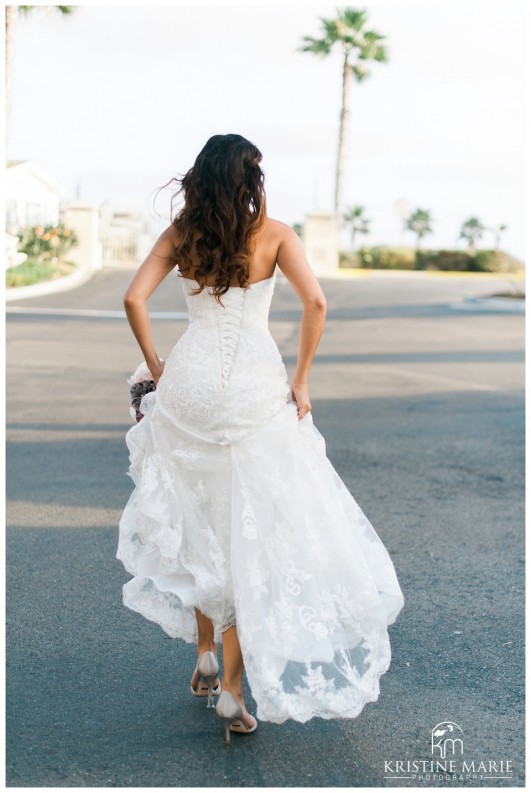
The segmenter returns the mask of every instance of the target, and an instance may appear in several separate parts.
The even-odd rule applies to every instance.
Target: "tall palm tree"
[[[477,217],[471,217],[463,223],[460,230],[459,239],[465,239],[468,243],[470,253],[475,253],[476,243],[482,238],[485,227]]]
[[[18,11],[25,13],[29,13],[37,6],[15,6],[9,5],[5,7],[5,47],[6,81],[6,134],[9,129],[9,119],[11,107],[12,77],[12,66],[15,36],[16,26]],[[74,6],[45,6],[48,11],[55,9],[62,14],[71,14],[74,10]],[[43,6],[38,6],[38,8],[43,8]]]
[[[347,207],[343,217],[344,222],[347,227],[350,227],[351,239],[351,247],[354,248],[355,236],[357,233],[362,234],[367,234],[369,231],[369,226],[370,222],[368,218],[363,215],[364,211],[364,207],[359,205],[351,207]]]
[[[320,18],[323,28],[321,38],[303,36],[304,45],[298,50],[312,53],[323,58],[329,55],[336,43],[342,52],[342,103],[339,128],[336,167],[335,196],[335,213],[342,212],[343,194],[343,184],[345,164],[345,148],[347,129],[350,111],[350,97],[351,75],[359,84],[371,74],[367,67],[367,61],[388,62],[387,53],[383,45],[379,43],[384,37],[375,31],[366,29],[367,10],[345,7],[336,9],[337,15],[335,19]]]
[[[429,210],[416,209],[409,217],[405,219],[405,223],[404,228],[415,233],[417,240],[416,248],[419,250],[422,238],[433,232],[431,227],[432,219]]]

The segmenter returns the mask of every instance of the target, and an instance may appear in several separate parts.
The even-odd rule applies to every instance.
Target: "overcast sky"
[[[297,51],[303,35],[320,34],[319,16],[335,16],[335,6],[195,6],[78,6],[70,17],[37,10],[27,17],[19,16],[15,48],[12,116],[8,154],[10,159],[34,158],[65,186],[69,195],[96,202],[107,199],[121,206],[149,211],[151,192],[175,175],[184,173],[211,134],[236,132],[250,138],[263,152],[269,215],[290,224],[303,221],[307,211],[333,208],[334,175],[341,90],[341,58],[338,52],[323,60]],[[372,76],[362,84],[352,83],[345,190],[346,203],[363,205],[372,225],[366,244],[413,244],[413,236],[402,231],[395,202],[432,211],[435,233],[425,241],[431,247],[455,247],[461,223],[473,214],[488,226],[505,223],[510,227],[502,238],[502,248],[524,258],[524,11],[521,5],[377,5],[365,3],[371,28],[386,36],[390,63],[371,65]],[[156,228],[166,225],[170,195],[161,194],[156,205],[163,218]]]

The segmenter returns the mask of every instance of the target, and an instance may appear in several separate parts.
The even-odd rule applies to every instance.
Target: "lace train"
[[[196,642],[195,606],[214,621],[216,642],[225,626],[237,624],[244,660],[259,719],[279,723],[289,718],[302,722],[314,717],[355,717],[367,703],[379,697],[379,678],[390,666],[391,654],[387,626],[393,623],[405,603],[391,559],[379,537],[328,460],[324,440],[313,423],[311,412],[298,422],[295,403],[289,401],[266,425],[231,444],[221,444],[186,428],[166,410],[154,391],[143,398],[141,409],[146,416],[125,435],[131,457],[129,473],[136,486],[122,515],[117,556],[134,577],[123,587],[124,604],[160,625],[169,636]]]

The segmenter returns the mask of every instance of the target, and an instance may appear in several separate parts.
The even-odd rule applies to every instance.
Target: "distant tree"
[[[303,229],[303,225],[300,223],[295,223],[291,225],[293,229],[299,237],[302,237]]]
[[[351,247],[354,248],[355,238],[356,234],[365,234],[369,233],[369,226],[370,222],[368,218],[363,216],[364,210],[364,206],[356,205],[358,206],[347,207],[343,217],[344,225],[350,230],[351,240]]]
[[[500,224],[497,226],[488,228],[489,231],[493,232],[495,239],[495,250],[498,251],[500,244],[500,240],[502,232],[506,231],[508,227],[506,224]]]
[[[476,243],[483,238],[483,233],[486,229],[486,228],[477,217],[471,217],[463,223],[460,230],[459,239],[465,239],[468,243],[470,253],[474,253],[476,248]]]
[[[63,15],[73,13],[75,7],[71,6],[26,6],[28,5],[15,6],[9,5],[5,7],[5,56],[6,78],[6,134],[8,131],[11,106],[12,82],[12,66],[16,26],[17,17],[19,11],[28,14],[35,8],[44,8],[48,11],[55,9]]]
[[[429,234],[434,233],[431,227],[432,219],[429,210],[416,209],[409,217],[405,219],[404,229],[412,231],[416,235],[417,239],[416,248],[419,249],[422,239]]]
[[[350,99],[351,75],[359,84],[370,75],[367,65],[367,61],[387,62],[388,58],[386,50],[380,41],[387,38],[374,31],[366,29],[367,13],[366,9],[357,9],[349,7],[336,8],[337,17],[333,19],[320,18],[323,27],[321,39],[308,36],[303,37],[304,45],[298,50],[312,53],[323,58],[329,55],[335,45],[341,49],[343,58],[342,73],[342,105],[341,109],[337,151],[335,193],[335,213],[342,212],[346,136],[350,107]]]

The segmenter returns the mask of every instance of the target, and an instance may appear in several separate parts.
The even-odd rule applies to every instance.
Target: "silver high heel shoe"
[[[220,696],[216,705],[216,711],[218,716],[223,719],[225,726],[225,738],[226,746],[230,747],[230,731],[246,734],[254,732],[258,725],[255,718],[255,724],[251,727],[247,727],[243,719],[243,711],[239,703],[233,695],[227,691],[222,691]]]
[[[206,682],[208,690],[208,697],[207,708],[211,708],[215,707],[212,696],[221,694],[221,682],[214,689],[214,682],[219,672],[219,665],[215,655],[210,651],[206,651],[199,656],[196,667],[198,677],[196,689],[191,686],[191,690],[194,696],[205,696],[204,689],[201,685],[202,679]]]

